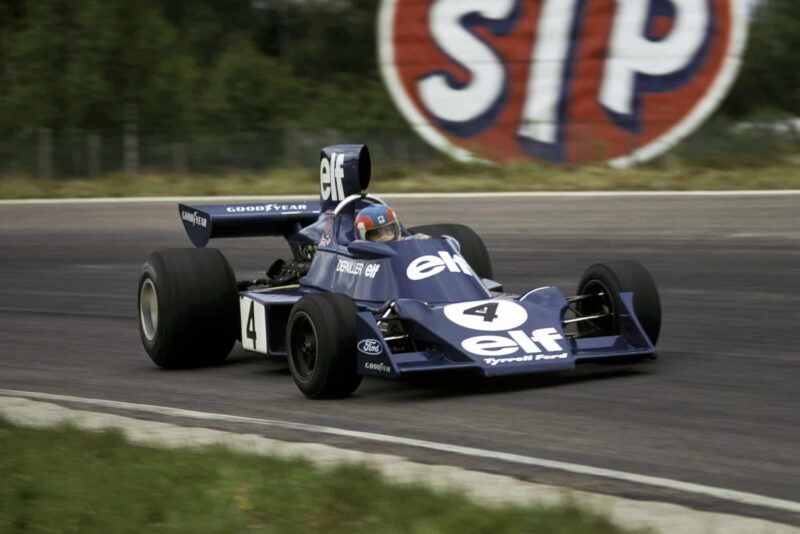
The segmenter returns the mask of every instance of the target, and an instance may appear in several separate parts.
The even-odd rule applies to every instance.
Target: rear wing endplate
[[[320,201],[294,201],[270,202],[254,202],[250,203],[192,206],[179,203],[179,214],[184,227],[192,243],[197,247],[205,247],[209,240],[213,238],[269,236],[287,236],[316,221],[320,213]]]

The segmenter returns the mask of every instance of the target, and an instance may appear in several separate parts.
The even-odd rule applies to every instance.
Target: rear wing
[[[205,247],[209,240],[213,238],[269,236],[287,236],[316,221],[320,213],[320,201],[294,201],[270,202],[254,202],[250,203],[192,206],[179,204],[179,212],[182,223],[192,243],[197,247]]]

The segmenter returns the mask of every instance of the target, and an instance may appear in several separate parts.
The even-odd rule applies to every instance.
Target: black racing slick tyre
[[[461,254],[480,278],[493,279],[493,272],[490,255],[481,237],[468,226],[459,224],[438,224],[434,225],[423,225],[407,229],[413,234],[423,233],[438,238],[446,235],[454,238],[459,242],[461,250]]]
[[[610,261],[592,265],[585,271],[579,283],[577,294],[590,297],[575,302],[579,316],[607,315],[599,319],[578,323],[578,331],[580,335],[614,335],[619,333],[619,294],[625,292],[633,292],[634,311],[644,331],[654,346],[657,342],[661,325],[661,311],[660,298],[655,284],[649,272],[641,265],[634,261]]]
[[[290,370],[298,389],[309,398],[340,398],[348,396],[354,392],[361,383],[362,377],[357,371],[356,346],[356,318],[357,308],[350,298],[343,294],[331,293],[317,293],[304,296],[293,306],[287,325],[286,337]]]
[[[163,368],[181,368],[220,364],[226,359],[239,335],[238,291],[233,271],[222,253],[215,249],[162,249],[151,254],[143,266],[138,287],[139,334],[145,349],[154,363]]]

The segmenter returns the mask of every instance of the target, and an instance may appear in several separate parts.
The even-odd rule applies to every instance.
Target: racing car
[[[659,294],[649,273],[635,261],[617,261],[593,264],[584,272],[573,297],[552,286],[537,287],[521,294],[507,294],[493,276],[491,259],[481,238],[466,225],[443,224],[401,228],[401,239],[379,242],[356,238],[353,219],[362,207],[385,202],[367,191],[371,173],[370,153],[365,145],[335,145],[320,151],[320,200],[273,201],[192,206],[179,204],[180,219],[194,247],[152,252],[142,269],[138,287],[139,336],[153,363],[166,369],[221,364],[239,340],[244,350],[287,359],[291,374],[300,392],[313,399],[346,397],[356,391],[364,375],[393,378],[419,373],[470,370],[487,377],[574,369],[578,363],[617,359],[653,359],[661,321]],[[292,257],[275,261],[260,279],[239,281],[220,250],[205,247],[211,239],[248,236],[276,236],[286,238]]]

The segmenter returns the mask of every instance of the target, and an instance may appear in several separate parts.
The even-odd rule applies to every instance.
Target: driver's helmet
[[[399,222],[394,212],[390,207],[383,205],[370,205],[359,211],[355,219],[354,226],[355,234],[358,239],[374,241],[391,241],[400,239],[401,235]]]

